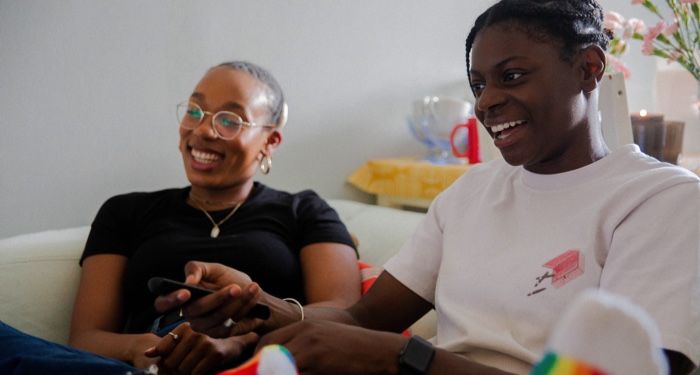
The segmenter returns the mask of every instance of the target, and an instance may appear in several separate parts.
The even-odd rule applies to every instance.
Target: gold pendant
[[[217,238],[220,232],[218,225],[214,225],[210,233],[210,237],[213,238]]]

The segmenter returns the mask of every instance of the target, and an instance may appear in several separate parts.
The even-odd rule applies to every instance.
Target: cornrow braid
[[[498,23],[510,23],[538,41],[558,43],[562,48],[562,59],[569,62],[579,49],[596,44],[606,51],[610,38],[610,33],[603,28],[604,11],[596,0],[502,0],[489,8],[477,18],[466,40],[466,61],[467,73],[471,88],[470,67],[470,55],[475,38],[482,29]]]
[[[227,67],[235,70],[242,71],[249,74],[267,87],[267,93],[270,99],[269,110],[271,121],[279,127],[283,127],[286,121],[287,112],[284,95],[280,85],[271,73],[265,69],[253,63],[245,61],[231,61],[219,64],[215,67]]]

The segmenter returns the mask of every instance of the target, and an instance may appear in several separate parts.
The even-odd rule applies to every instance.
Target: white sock
[[[576,362],[581,362],[607,374],[622,375],[664,375],[668,373],[667,363],[663,353],[658,329],[652,318],[640,307],[619,296],[599,290],[591,290],[581,294],[566,311],[556,326],[548,342],[549,364],[558,357],[572,359]],[[573,372],[543,372],[544,368],[554,366],[540,366],[539,373],[537,367],[533,370],[533,374],[565,374]]]
[[[280,345],[268,345],[263,348],[261,352],[260,362],[257,371],[257,375],[296,375],[298,374],[296,369],[294,359],[287,349]]]

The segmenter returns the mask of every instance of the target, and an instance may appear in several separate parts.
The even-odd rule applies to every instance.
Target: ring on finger
[[[178,335],[173,332],[168,332],[168,335],[170,335],[176,343],[179,339],[179,335]]]
[[[229,318],[227,320],[223,322],[223,326],[226,328],[229,328],[235,325],[236,325],[236,323],[233,319]]]

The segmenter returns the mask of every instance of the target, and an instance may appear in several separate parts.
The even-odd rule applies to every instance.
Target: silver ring
[[[229,328],[235,325],[236,325],[236,323],[233,319],[229,318],[227,320],[223,322],[223,326],[226,328]]]
[[[168,332],[168,335],[172,336],[173,340],[177,342],[179,339],[179,335],[178,335],[173,332]]]

